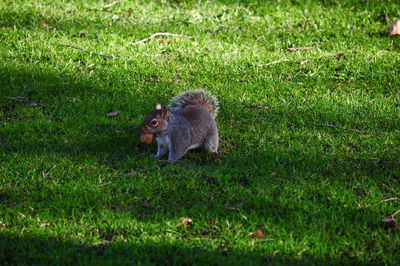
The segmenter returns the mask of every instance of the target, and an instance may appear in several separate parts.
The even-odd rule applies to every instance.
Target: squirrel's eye
[[[156,125],[158,124],[158,121],[155,119],[154,118],[151,122],[151,124],[155,126]]]

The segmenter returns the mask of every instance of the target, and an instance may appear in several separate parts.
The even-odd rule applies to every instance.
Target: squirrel
[[[201,90],[185,91],[175,96],[167,106],[163,106],[159,103],[155,104],[155,109],[145,117],[140,129],[142,131],[141,136],[141,141],[149,145],[155,136],[158,144],[158,151],[155,157],[160,157],[168,154],[168,162],[175,162],[187,153],[190,149],[202,148],[209,152],[216,153],[218,149],[219,139],[217,126],[215,121],[219,108],[219,104],[216,98],[211,93]]]

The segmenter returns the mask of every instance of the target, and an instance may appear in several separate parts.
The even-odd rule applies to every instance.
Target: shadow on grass
[[[36,117],[27,117],[15,115],[15,109],[20,110],[26,108],[27,104],[4,99],[0,99],[0,109],[3,113],[3,119],[9,117],[13,121],[26,122],[20,123],[21,127],[10,129],[5,138],[14,137],[3,147],[7,153],[26,153],[46,155],[50,153],[55,153],[74,156],[81,153],[85,153],[95,156],[101,153],[113,156],[117,159],[122,159],[126,156],[144,152],[148,154],[151,148],[139,142],[139,131],[136,127],[139,123],[131,123],[129,117],[125,117],[116,123],[112,118],[107,118],[108,107],[115,105],[125,108],[124,113],[137,117],[143,116],[145,112],[149,110],[149,105],[145,95],[140,94],[133,100],[134,95],[122,92],[118,95],[123,103],[116,103],[114,93],[107,91],[99,91],[99,85],[92,82],[87,78],[80,78],[76,80],[51,71],[32,69],[24,69],[2,68],[0,76],[0,85],[4,88],[0,95],[11,97],[20,96],[28,98],[32,101],[43,103],[48,106],[41,109],[41,119],[48,121],[34,134],[47,136],[47,138],[32,140],[21,137],[24,131],[31,128],[30,124]],[[221,147],[224,152],[220,157],[222,160],[229,156],[238,165],[250,165],[261,169],[267,166],[271,168],[280,167],[291,170],[295,169],[308,173],[308,169],[316,169],[320,166],[331,164],[335,171],[350,173],[357,171],[366,173],[379,172],[383,169],[393,168],[399,165],[399,160],[391,158],[374,160],[345,156],[343,160],[321,153],[316,152],[312,154],[300,153],[296,150],[288,149],[283,145],[267,153],[261,153],[255,150],[246,155],[248,160],[243,160],[230,156],[231,151],[235,151],[222,142]],[[279,110],[273,109],[267,112],[251,109],[256,119],[268,120],[272,124],[281,124],[283,116],[286,120],[295,121],[305,113],[284,113]],[[241,132],[251,132],[254,122],[245,120],[240,125]],[[251,104],[243,102],[239,105],[229,102],[225,99],[223,103],[226,107],[234,105],[236,109],[242,109]],[[398,122],[390,120],[385,122],[388,129],[398,129]],[[329,120],[346,121],[344,114],[337,113]],[[75,105],[71,104],[72,99],[86,97],[88,101]],[[330,129],[313,127],[317,131],[328,131],[333,135],[338,134],[336,129]],[[75,129],[73,137],[66,135],[63,127]],[[214,160],[212,159],[194,161],[195,164],[208,164]],[[231,119],[229,113],[221,114],[219,118],[222,121]],[[323,174],[330,174],[332,170],[325,171],[322,167],[319,171]],[[96,95],[102,95],[100,99],[91,99]],[[86,117],[81,115],[94,111]],[[69,125],[62,122],[66,120],[70,120]],[[343,131],[342,134],[357,134]],[[69,138],[68,142],[59,137]],[[275,163],[277,157],[281,161]],[[378,118],[384,122],[384,117]],[[250,172],[243,170],[246,175]]]
[[[201,211],[205,213],[211,208],[216,213],[221,212],[221,206],[212,206],[211,201],[201,193],[213,194],[209,190],[217,191],[223,201],[231,207],[224,186],[243,188],[250,191],[256,188],[258,183],[265,185],[273,185],[283,181],[308,180],[319,183],[323,182],[326,176],[337,177],[344,181],[352,180],[356,176],[376,174],[388,176],[380,182],[395,182],[397,177],[394,169],[398,168],[398,160],[388,159],[371,160],[367,158],[344,157],[339,158],[318,152],[309,153],[291,149],[287,149],[285,145],[279,146],[268,152],[259,152],[256,148],[248,150],[243,146],[232,150],[222,143],[223,153],[216,158],[203,154],[191,152],[179,164],[171,165],[157,162],[154,168],[145,170],[147,174],[176,175],[185,175],[198,176],[197,191],[190,187],[177,187],[171,190],[153,192],[162,196],[158,208],[147,208],[151,205],[144,194],[140,195],[136,202],[131,201],[126,207],[114,202],[108,203],[109,208],[129,210],[129,204],[137,207],[139,213],[150,219],[158,212],[175,215],[176,211],[169,210],[168,205],[173,202],[178,210],[192,208],[199,204],[206,208]],[[144,170],[138,166],[141,159],[146,159],[151,155],[149,147],[139,143],[138,132],[134,130],[115,134],[116,130],[126,130],[134,126],[123,120],[119,128],[115,128],[115,124],[105,122],[101,119],[80,123],[82,114],[86,111],[85,107],[77,112],[71,111],[63,103],[66,94],[71,98],[79,96],[81,92],[70,87],[84,87],[88,95],[98,94],[96,87],[88,80],[77,82],[52,72],[34,73],[35,79],[30,78],[33,71],[9,68],[3,70],[0,75],[1,80],[0,85],[7,88],[1,92],[5,96],[14,96],[33,97],[32,100],[42,101],[50,107],[43,108],[43,119],[50,119],[51,127],[41,126],[38,132],[31,132],[37,136],[33,140],[22,134],[30,128],[29,121],[7,132],[7,136],[0,136],[3,140],[7,140],[2,148],[6,154],[25,154],[45,157],[58,156],[66,156],[71,160],[82,160],[79,156],[83,155],[119,172],[122,181],[127,179],[125,175],[127,170],[139,172]],[[272,210],[281,210],[283,206],[276,206],[273,202],[243,194],[237,196],[246,198],[243,203],[242,211],[246,212],[259,211],[268,215],[275,215],[264,211],[266,206]],[[15,108],[19,108],[25,104],[0,99],[5,104],[0,107],[5,115],[24,121],[23,117],[13,117]],[[283,113],[273,109],[263,118],[278,124]],[[304,211],[299,208],[285,208],[285,212],[294,217]],[[96,201],[103,202],[100,193],[91,199],[89,206],[101,206]],[[65,127],[75,128],[74,136],[62,135],[66,132],[57,133]],[[241,131],[251,132],[252,122],[241,124]],[[210,171],[230,180],[224,183],[210,175]],[[105,117],[104,107],[95,105],[100,116]],[[68,117],[74,124],[58,124]],[[280,176],[275,180],[269,175],[276,170]],[[137,113],[140,108],[130,107],[132,113]],[[191,196],[181,194],[180,191],[191,191]],[[113,95],[107,95],[109,101],[114,101]],[[22,195],[12,195],[13,198],[26,197]],[[193,198],[191,202],[186,202],[185,197]],[[239,200],[233,204],[242,204]],[[312,191],[314,196],[319,191]],[[253,208],[256,201],[258,207]],[[78,205],[84,208],[84,203]],[[375,213],[370,216],[380,216]],[[225,105],[232,104],[225,101]],[[328,200],[324,204],[331,204]],[[229,213],[225,210],[221,213]]]
[[[315,264],[319,265],[332,264],[337,264],[339,261],[344,262],[350,262],[351,260],[345,257],[338,260],[325,259],[308,256],[293,258],[280,253],[275,255],[269,254],[262,256],[250,253],[232,250],[227,247],[220,247],[210,251],[199,247],[186,247],[178,243],[156,243],[152,244],[151,242],[138,244],[124,243],[111,243],[103,242],[96,245],[77,244],[71,241],[62,241],[55,238],[51,238],[36,236],[26,236],[22,237],[9,235],[0,233],[0,261],[3,264],[27,264],[31,265],[42,264],[40,265],[55,264],[99,264],[104,265],[113,264],[154,264],[159,265],[172,264],[176,264],[226,265],[235,265],[270,264],[275,265],[286,264]]]

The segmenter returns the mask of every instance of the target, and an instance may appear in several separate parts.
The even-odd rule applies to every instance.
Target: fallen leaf
[[[192,222],[191,218],[186,217],[182,217],[180,218],[179,219],[177,225],[179,226],[184,225],[182,226],[186,227],[186,225],[192,225],[193,222]]]
[[[108,117],[113,117],[117,116],[120,111],[112,111],[108,113],[107,114]]]
[[[161,39],[157,39],[156,42],[160,43],[158,44],[164,43],[169,44],[170,43],[170,39],[166,39],[160,38]]]
[[[400,20],[397,19],[393,24],[389,26],[389,33],[388,31],[389,36],[391,36],[400,35]]]
[[[262,231],[258,230],[257,231],[250,233],[249,234],[250,237],[256,239],[254,238],[259,238],[261,239],[265,237],[264,233]]]
[[[298,26],[303,28],[307,26],[313,27],[314,25],[315,27],[315,22],[311,20],[306,20],[306,21],[299,23]]]
[[[44,23],[40,25],[41,28],[48,29],[52,29],[53,27],[45,23]]]

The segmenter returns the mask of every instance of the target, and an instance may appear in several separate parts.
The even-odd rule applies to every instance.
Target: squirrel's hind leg
[[[216,153],[218,149],[219,139],[218,134],[211,134],[205,141],[203,144],[204,149],[207,151],[212,153]]]
[[[168,160],[170,162],[175,162],[186,154],[188,150],[186,147],[187,147],[187,143],[185,143],[186,141],[181,139],[181,140],[177,142],[175,139],[175,142],[171,140],[170,150]]]
[[[169,154],[168,161],[171,162],[175,162],[186,154],[187,150],[180,149],[176,149],[172,148]]]

